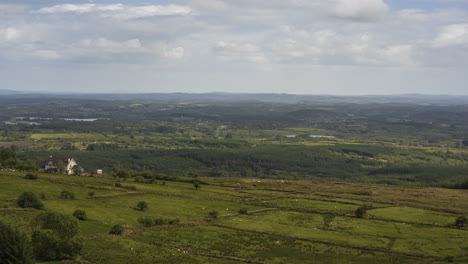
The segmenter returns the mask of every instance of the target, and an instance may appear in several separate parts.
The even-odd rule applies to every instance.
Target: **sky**
[[[125,1],[103,0],[86,1],[68,0],[0,0],[0,89],[10,90],[72,93],[77,92],[159,93],[178,92],[202,93],[209,92],[356,95],[405,94],[410,93],[468,95],[468,0],[210,0],[141,0]]]

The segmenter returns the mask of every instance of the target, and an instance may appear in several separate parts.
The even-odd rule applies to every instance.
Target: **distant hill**
[[[0,89],[0,96],[9,95],[25,94],[23,93],[25,92],[16,91],[12,90]]]
[[[138,93],[134,94],[130,93],[102,93],[94,94],[78,93],[74,94],[68,93],[53,93],[25,92],[10,90],[0,90],[0,97],[31,98],[63,98],[86,99],[109,100],[150,100],[172,102],[258,102],[295,104],[299,103],[314,104],[403,104],[430,105],[463,105],[468,104],[468,96],[444,95],[408,94],[398,95],[370,95],[359,96],[315,95],[279,94],[272,93],[270,94],[260,93],[222,93],[218,92],[208,93]]]

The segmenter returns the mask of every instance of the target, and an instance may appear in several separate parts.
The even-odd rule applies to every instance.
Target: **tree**
[[[28,173],[25,175],[25,179],[35,180],[38,179],[38,175],[34,173]]]
[[[455,224],[455,226],[459,228],[463,228],[468,225],[468,218],[464,216],[460,216],[456,219]]]
[[[118,171],[115,175],[119,178],[121,178],[125,180],[126,179],[130,177],[130,172],[124,169],[122,169]]]
[[[146,201],[140,201],[139,203],[138,201],[137,208],[137,209],[141,211],[145,211],[148,207],[148,205]]]
[[[200,187],[200,183],[197,181],[195,181],[194,183],[194,187],[197,191]]]
[[[248,209],[246,208],[240,208],[238,212],[240,214],[248,214]]]
[[[57,163],[57,169],[58,173],[63,174],[65,171],[65,165],[64,161],[60,160],[58,160]]]
[[[85,211],[78,209],[74,211],[73,216],[79,220],[83,220],[81,221],[87,220],[87,215]]]
[[[356,217],[360,218],[364,218],[367,214],[367,209],[364,207],[360,207],[356,209],[355,213]]]
[[[77,236],[79,231],[78,221],[71,216],[62,214],[57,212],[46,212],[37,216],[33,221],[33,231],[32,240],[36,257],[40,259],[48,260],[72,259],[78,256],[83,246],[83,240]]]
[[[44,209],[44,205],[43,203],[34,193],[30,192],[23,192],[18,198],[17,203],[19,207],[24,208],[33,208],[41,210]]]
[[[15,228],[0,221],[0,259],[2,264],[30,264],[34,263],[34,258],[33,249],[31,243],[26,235]]]
[[[209,218],[214,220],[215,219],[217,218],[219,214],[218,211],[210,211],[208,214],[208,216]]]
[[[59,198],[64,199],[73,199],[71,200],[75,199],[75,194],[73,192],[67,191],[62,191],[60,194]]]
[[[124,227],[122,225],[118,224],[116,225],[114,225],[109,232],[109,234],[118,235],[119,235],[123,234],[124,230]]]

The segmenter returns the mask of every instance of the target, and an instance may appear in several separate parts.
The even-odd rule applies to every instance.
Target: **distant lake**
[[[93,122],[99,120],[96,118],[64,118],[65,121],[73,121],[88,122]]]

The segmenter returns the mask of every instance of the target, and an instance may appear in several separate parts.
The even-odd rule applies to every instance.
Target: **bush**
[[[43,199],[47,199],[48,197],[47,193],[43,192],[40,193],[40,198]]]
[[[0,221],[0,257],[1,263],[10,264],[15,264],[19,263],[24,264],[30,264],[34,263],[34,258],[33,249],[31,243],[28,238],[25,234],[10,226]]]
[[[118,171],[115,175],[116,177],[124,179],[124,180],[130,177],[130,172],[126,170],[122,169]]]
[[[208,217],[211,219],[216,219],[218,217],[219,213],[216,211],[211,211],[208,213]]]
[[[141,201],[137,204],[136,208],[141,211],[145,211],[148,207],[148,205],[146,201]]]
[[[124,230],[124,227],[122,225],[118,224],[116,225],[114,225],[109,232],[109,234],[118,235],[119,235],[123,234]]]
[[[246,208],[242,208],[240,209],[239,209],[238,213],[241,214],[248,214],[248,209]]]
[[[153,221],[154,225],[163,225],[167,223],[168,222],[164,219],[160,218],[155,218]]]
[[[90,191],[89,193],[88,191],[88,196],[90,197],[94,197],[95,196],[95,192],[94,191]]]
[[[60,194],[59,198],[62,199],[75,199],[75,194],[73,192],[67,191],[62,191]]]
[[[145,183],[146,181],[146,179],[142,176],[137,176],[134,178],[134,182],[141,183]]]
[[[177,219],[172,219],[168,220],[168,224],[172,225],[180,223],[180,219],[176,218]]]
[[[77,209],[73,214],[73,216],[79,220],[83,220],[81,221],[87,220],[87,215],[85,211]]]
[[[34,193],[30,192],[23,192],[18,198],[18,199],[17,203],[19,207],[24,208],[33,208],[41,210],[44,209],[44,205],[42,202]]]
[[[138,218],[138,222],[144,226],[147,227],[153,226],[154,224],[153,218],[152,218],[148,216],[144,216],[146,217],[142,217]]]
[[[169,219],[157,218],[153,218],[149,216],[144,216],[146,217],[142,217],[138,218],[138,222],[143,225],[143,226],[148,227],[159,225],[164,225],[168,224],[171,225],[178,224],[180,221],[180,219]]]
[[[34,180],[38,179],[38,175],[33,173],[27,173],[24,178],[27,179]]]
[[[356,217],[360,218],[364,218],[367,214],[367,209],[364,207],[360,207],[356,209],[355,213]]]
[[[322,215],[322,228],[326,230],[327,230],[331,229],[331,225],[335,217],[335,215],[329,214],[324,214],[326,215]]]
[[[465,228],[463,227],[467,226],[468,222],[468,218],[464,216],[459,216],[456,220],[455,222],[455,226],[459,228]]]
[[[33,227],[36,231],[33,233],[32,240],[36,257],[45,260],[49,260],[72,259],[78,256],[83,246],[83,242],[81,238],[77,237],[79,230],[79,226],[77,220],[71,216],[55,212],[48,212],[38,215],[33,222]]]

